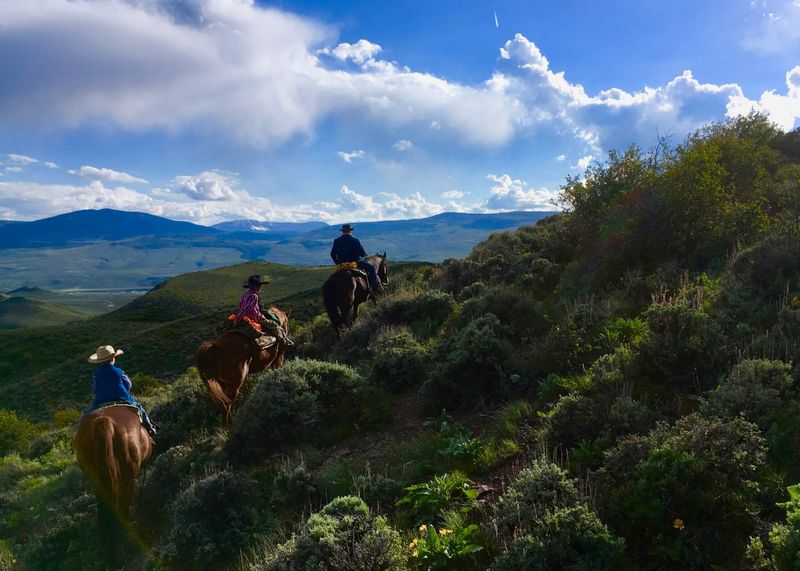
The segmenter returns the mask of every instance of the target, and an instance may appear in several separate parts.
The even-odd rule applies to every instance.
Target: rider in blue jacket
[[[359,240],[352,235],[354,228],[349,224],[344,224],[341,228],[342,235],[334,240],[330,255],[335,264],[351,262],[357,262],[358,268],[365,271],[367,275],[370,289],[375,296],[379,295],[382,290],[375,267],[365,261],[366,253]]]
[[[123,350],[115,350],[111,345],[98,347],[97,351],[88,358],[88,362],[100,365],[96,370],[92,378],[92,386],[94,393],[94,400],[84,414],[88,414],[106,404],[117,402],[131,405],[141,412],[142,424],[151,436],[155,436],[156,430],[143,406],[134,399],[130,393],[132,382],[125,372],[115,365],[116,357],[123,354]]]

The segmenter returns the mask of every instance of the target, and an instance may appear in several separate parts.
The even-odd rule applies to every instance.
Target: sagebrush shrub
[[[429,412],[437,412],[443,408],[456,409],[474,405],[485,400],[497,399],[508,394],[511,376],[504,369],[512,352],[512,347],[509,340],[510,332],[494,315],[488,314],[480,318],[474,320],[454,335],[443,340],[437,347],[432,357],[432,361],[437,364],[422,389],[425,397],[424,405]]]
[[[506,571],[560,569],[567,569],[577,571],[617,571],[628,567],[624,555],[624,541],[613,535],[602,521],[584,503],[547,512],[538,520],[537,525],[529,529],[525,535],[513,540],[507,550],[497,558],[491,568],[494,571]]]
[[[256,538],[258,515],[257,508],[263,501],[256,482],[241,472],[222,471],[208,476],[194,483],[177,497],[173,505],[174,521],[165,545],[160,549],[164,557],[172,566],[179,568],[206,568],[219,569],[226,568],[236,561],[241,551],[251,545]]]
[[[289,362],[283,368],[263,373],[253,393],[236,414],[225,449],[232,458],[245,462],[257,462],[268,454],[287,449],[304,442],[321,443],[330,440],[339,433],[345,433],[354,429],[365,409],[368,395],[365,380],[349,366],[320,361],[298,359]]]
[[[603,464],[594,481],[599,512],[610,526],[627,540],[629,552],[636,561],[647,568],[678,565],[685,568],[707,568],[730,559],[732,553],[740,552],[757,523],[759,485],[759,474],[765,462],[765,440],[756,426],[740,418],[727,421],[703,418],[696,413],[680,419],[673,424],[660,423],[646,435],[626,437],[605,455]]]
[[[420,383],[424,378],[427,372],[427,352],[414,337],[412,333],[406,328],[383,328],[370,345],[370,352],[373,354],[371,376],[374,382],[395,391],[399,391]]]
[[[561,508],[576,505],[580,498],[575,482],[561,467],[542,459],[536,459],[530,467],[521,471],[493,506],[493,522],[500,537],[505,538],[513,536],[517,530],[524,531],[536,527],[547,514]]]
[[[374,517],[364,502],[356,497],[346,496],[337,498],[327,505],[319,512],[310,516],[298,534],[285,543],[256,555],[248,566],[248,571],[326,571],[330,569],[368,569],[391,571],[405,569],[405,556],[398,532],[391,528],[383,517]]]
[[[726,378],[713,390],[709,392],[705,410],[706,414],[729,418],[741,416],[764,429],[768,428],[780,414],[784,404],[790,397],[794,383],[789,365],[780,361],[758,360],[745,360],[735,366]]]

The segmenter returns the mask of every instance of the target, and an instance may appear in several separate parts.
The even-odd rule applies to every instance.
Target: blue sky
[[[702,124],[758,109],[786,130],[796,127],[800,111],[800,0],[673,2],[396,1],[108,0],[3,0],[0,9],[0,181],[0,218],[29,220],[78,209],[107,207],[142,211],[205,224],[231,219],[355,221],[420,217],[447,211],[549,210],[566,175],[581,175],[588,164],[632,143],[650,149],[659,133],[679,139]]]

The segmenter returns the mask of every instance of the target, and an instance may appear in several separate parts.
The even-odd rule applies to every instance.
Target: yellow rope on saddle
[[[344,263],[337,264],[334,271],[336,272],[344,270],[350,270],[359,268],[357,262],[342,262]]]

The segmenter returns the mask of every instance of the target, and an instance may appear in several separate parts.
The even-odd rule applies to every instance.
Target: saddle
[[[353,274],[362,276],[363,277],[368,277],[365,271],[358,268],[357,262],[343,262],[335,266],[334,273],[341,271],[348,270],[352,272]]]
[[[141,411],[139,408],[126,402],[116,401],[110,401],[112,402],[103,403],[101,404],[90,412],[83,415],[92,414],[96,412],[107,408],[118,407],[126,407],[135,412],[139,418],[140,422],[143,422],[143,419]]]
[[[236,321],[236,314],[230,314],[226,320],[221,330],[224,332],[228,331],[241,334],[255,342],[258,346],[260,350],[266,350],[276,344],[278,340],[276,336],[271,335],[264,333],[260,324],[246,318]]]

